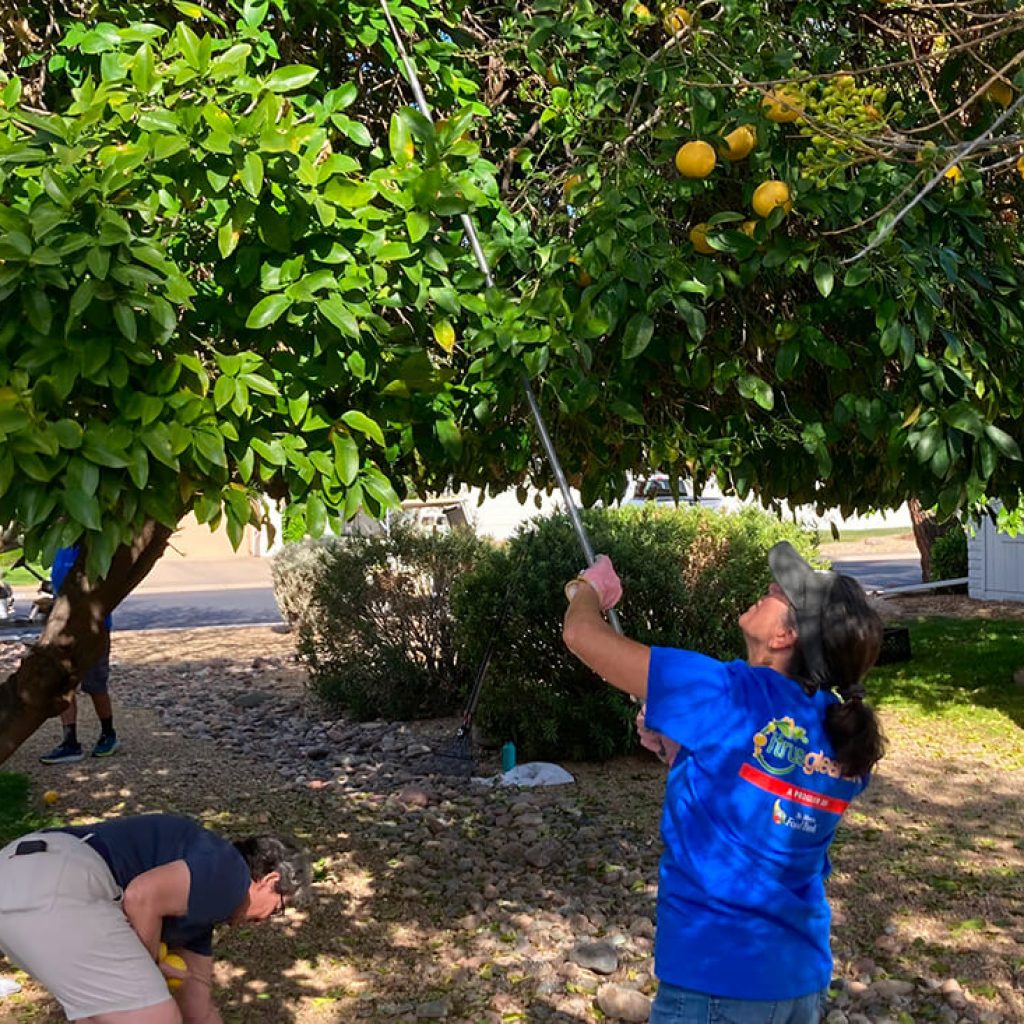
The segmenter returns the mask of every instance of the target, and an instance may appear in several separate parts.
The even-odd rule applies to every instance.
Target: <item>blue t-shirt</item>
[[[57,549],[51,569],[51,586],[55,596],[59,594],[64,581],[76,562],[80,549],[76,546]],[[112,626],[112,619],[109,614],[105,619],[105,626],[109,631]]]
[[[67,827],[55,830],[82,837],[92,836],[97,842],[91,843],[107,863],[118,885],[124,890],[131,880],[149,870],[182,859],[188,867],[190,878],[187,912],[183,917],[164,917],[161,938],[170,947],[182,947],[207,956],[212,955],[212,933],[214,926],[226,922],[242,903],[248,892],[251,876],[246,862],[230,842],[205,829],[190,818],[160,814],[120,818],[92,825]]]
[[[662,821],[663,852],[659,877],[655,972],[666,983],[722,997],[772,1000],[795,999],[826,988],[831,978],[830,913],[823,886],[830,869],[827,851],[846,805],[866,787],[867,779],[842,779],[824,728],[825,710],[837,698],[821,691],[809,696],[798,683],[766,667],[752,667],[742,661],[723,663],[697,653],[667,648],[651,649],[645,724],[683,745],[668,775]]]

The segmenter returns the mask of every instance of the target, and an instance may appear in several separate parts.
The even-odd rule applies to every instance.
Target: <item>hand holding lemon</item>
[[[168,989],[172,992],[177,991],[183,983],[188,972],[184,958],[177,954],[168,952],[167,943],[160,942],[159,957],[158,965],[165,977]],[[168,967],[171,971],[178,972],[173,974],[168,972]],[[179,972],[183,976],[178,976]]]

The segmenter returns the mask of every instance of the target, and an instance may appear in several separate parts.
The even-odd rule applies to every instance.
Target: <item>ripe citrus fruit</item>
[[[187,971],[187,965],[184,959],[180,955],[172,953],[168,953],[165,957],[162,958],[164,963],[171,967],[181,971]],[[183,979],[174,978],[166,977],[167,986],[170,991],[176,991],[183,983]]]
[[[689,231],[688,236],[695,251],[702,254],[712,255],[716,253],[716,250],[710,246],[707,240],[707,234],[709,229],[707,223],[703,222],[696,225]]]
[[[652,17],[650,10],[644,3],[638,3],[633,8],[632,13],[635,18],[640,19],[647,19]]]
[[[48,790],[43,793],[42,798],[45,804],[52,805],[56,803],[59,799],[59,793],[54,790]]]
[[[764,96],[761,105],[766,118],[777,123],[791,123],[797,120],[803,112],[803,107],[800,98],[793,93],[780,90]]]
[[[675,156],[675,165],[680,174],[685,177],[698,179],[707,177],[713,169],[717,160],[715,152],[711,145],[702,141],[691,141],[680,147]]]
[[[756,130],[750,125],[741,125],[724,137],[724,141],[717,151],[725,159],[733,162],[741,160],[747,157],[757,144]]]
[[[986,90],[985,95],[989,100],[1003,108],[1008,107],[1013,100],[1013,90],[1011,86],[1002,80],[995,80]]]
[[[1024,155],[1017,160],[1016,164],[1016,168],[1021,177],[1024,178]]]
[[[572,174],[567,177],[562,187],[563,196],[568,196],[571,192],[574,189],[582,183],[583,179],[581,175],[577,174]]]
[[[751,220],[747,220],[742,223],[741,227],[741,231],[749,237],[753,238],[754,237],[757,224],[757,221]]]
[[[762,183],[755,189],[752,199],[752,208],[759,217],[765,218],[769,216],[775,208],[782,207],[785,213],[791,212],[792,206],[789,187],[783,182],[776,180],[769,180]]]
[[[666,34],[670,36],[674,36],[684,28],[690,24],[691,19],[691,15],[688,10],[678,5],[663,17],[663,24]]]
[[[944,177],[951,180],[954,184],[959,182],[962,178],[963,174],[959,166],[955,165],[946,170]]]

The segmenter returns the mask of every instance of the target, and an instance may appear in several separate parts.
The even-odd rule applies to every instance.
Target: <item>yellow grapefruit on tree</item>
[[[752,151],[756,145],[757,139],[754,127],[750,125],[741,125],[724,137],[723,143],[718,149],[719,154],[725,159],[734,162],[746,158]]]
[[[688,178],[698,179],[707,177],[714,168],[717,161],[715,151],[711,145],[702,141],[691,141],[680,147],[675,156],[675,165],[680,174]]]
[[[572,174],[567,177],[562,187],[563,196],[567,197],[574,189],[582,183],[583,179],[581,175],[577,174]]]
[[[951,180],[955,184],[962,180],[963,174],[959,166],[955,165],[946,170],[944,177]]]
[[[691,15],[688,10],[678,5],[663,17],[663,24],[666,34],[670,36],[674,36],[691,23]]]
[[[715,254],[717,250],[711,247],[707,240],[707,236],[709,228],[707,223],[703,222],[694,226],[689,232],[688,236],[695,251],[699,253],[711,255]]]
[[[780,207],[788,214],[792,208],[789,186],[784,182],[776,180],[769,180],[761,183],[755,190],[752,199],[752,208],[757,215],[762,218],[768,217],[776,208]]]
[[[989,100],[1003,108],[1008,107],[1013,100],[1013,89],[1009,84],[1001,80],[996,80],[990,84],[986,90],[985,95]]]
[[[777,123],[791,123],[797,120],[803,112],[802,100],[795,93],[779,90],[768,94],[764,97],[761,104],[762,110],[766,118]]]

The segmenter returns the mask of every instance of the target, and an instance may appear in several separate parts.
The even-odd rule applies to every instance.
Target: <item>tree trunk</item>
[[[60,714],[83,675],[109,651],[110,638],[104,620],[146,577],[163,553],[172,532],[170,528],[149,520],[132,543],[119,548],[104,579],[90,584],[83,571],[85,556],[84,550],[61,588],[39,640],[23,659],[17,669],[0,686],[0,764],[4,763],[47,719]]]
[[[915,540],[920,555],[922,578],[923,582],[931,582],[931,551],[933,543],[947,532],[950,527],[950,523],[939,523],[933,514],[924,510],[917,498],[909,498],[908,503]]]

